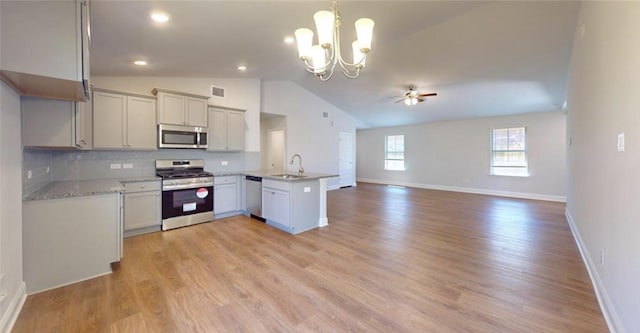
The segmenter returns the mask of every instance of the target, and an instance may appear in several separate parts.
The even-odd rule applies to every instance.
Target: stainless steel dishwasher
[[[251,215],[249,216],[260,221],[265,222],[265,220],[262,216],[262,177],[252,176],[247,175],[245,178],[246,182],[246,211]]]

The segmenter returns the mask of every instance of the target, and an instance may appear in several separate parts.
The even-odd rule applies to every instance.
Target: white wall
[[[565,184],[566,180],[565,163],[565,115],[560,112],[548,112],[519,115],[430,123],[410,126],[357,130],[357,165],[356,174],[359,181],[364,181],[395,184],[419,187],[552,200],[561,201],[565,200]],[[527,131],[527,143],[530,177],[489,176],[490,154],[490,132],[492,128],[518,127],[525,126]],[[384,158],[385,136],[405,134],[405,161],[406,171],[384,171]]]
[[[567,199],[567,214],[579,241],[607,319],[613,332],[640,332],[640,203],[640,102],[640,44],[637,39],[640,28],[640,2],[582,2],[569,73],[567,104],[568,108],[568,135],[571,141],[568,151],[568,165],[569,175]],[[617,137],[618,133],[625,133],[626,152],[617,152]],[[605,257],[604,265],[599,262],[601,249]]]
[[[0,332],[5,332],[14,322],[26,296],[23,278],[22,253],[22,191],[21,187],[22,157],[20,126],[20,100],[18,95],[4,84],[0,82],[0,275],[4,279],[0,283],[0,295],[5,294],[0,302]]]
[[[170,77],[92,77],[92,83],[95,87],[151,96],[151,89],[160,88],[201,95],[210,96],[208,104],[246,110],[245,117],[247,128],[245,139],[246,151],[251,152],[260,152],[260,79],[232,79],[210,78]],[[211,96],[209,87],[213,86],[225,88],[225,98]]]
[[[287,81],[264,81],[262,85],[262,112],[287,116],[287,123],[286,138],[287,144],[286,151],[287,161],[295,153],[302,155],[305,172],[315,172],[335,174],[339,175],[338,154],[338,144],[339,132],[348,132],[355,133],[356,121],[348,114],[294,83]],[[328,187],[333,188],[338,185],[338,177],[328,180]],[[297,165],[287,165],[289,171],[297,171]],[[323,118],[323,112],[328,112],[328,118]]]

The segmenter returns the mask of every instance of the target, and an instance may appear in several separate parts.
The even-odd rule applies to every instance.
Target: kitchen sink
[[[288,179],[294,179],[307,177],[303,175],[291,174],[275,174],[277,175],[272,175],[270,176],[279,178]]]

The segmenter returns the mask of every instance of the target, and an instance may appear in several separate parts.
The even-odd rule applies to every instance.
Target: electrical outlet
[[[605,263],[605,253],[604,249],[600,249],[600,263],[601,267],[604,267]]]
[[[28,170],[27,175],[27,179],[31,179],[32,177],[32,170]]]
[[[124,163],[123,165],[122,163],[122,168],[125,169],[131,169],[133,168],[133,164],[129,163]]]
[[[625,134],[623,133],[619,133],[617,137],[617,151],[620,152],[624,152],[625,150]]]
[[[110,169],[121,169],[122,165],[120,164],[110,164]]]
[[[228,165],[228,161],[221,161],[221,165],[223,166],[227,166]]]
[[[48,165],[46,168],[46,173],[48,174],[50,172],[50,168]]]

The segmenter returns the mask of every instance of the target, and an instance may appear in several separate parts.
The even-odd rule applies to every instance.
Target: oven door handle
[[[195,184],[187,184],[167,185],[163,185],[162,190],[163,191],[167,191],[183,189],[195,189],[203,187],[211,187],[215,184],[211,183],[197,183]]]

